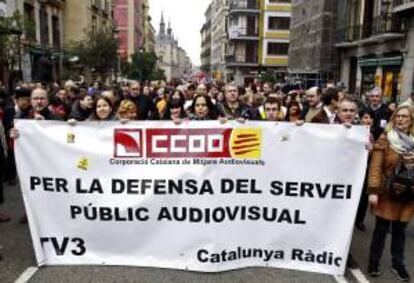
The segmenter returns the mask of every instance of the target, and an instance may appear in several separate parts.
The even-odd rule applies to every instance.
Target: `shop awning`
[[[399,56],[385,57],[377,57],[363,58],[359,58],[358,61],[359,66],[364,67],[388,66],[398,66],[402,65],[403,59],[402,55],[397,55]]]

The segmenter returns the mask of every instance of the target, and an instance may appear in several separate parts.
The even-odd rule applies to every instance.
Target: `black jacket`
[[[69,119],[74,119],[78,121],[84,121],[87,119],[88,119],[92,112],[92,109],[89,109],[85,110],[80,106],[80,102],[78,101],[75,103],[74,103],[70,114],[68,118]]]
[[[128,99],[132,100],[136,105],[138,109],[138,120],[155,120],[159,119],[159,115],[158,110],[155,105],[150,96],[146,96],[146,95],[141,94],[136,97],[129,96]]]
[[[233,112],[228,106],[226,102],[222,103],[218,103],[217,105],[220,117],[226,117],[232,119],[243,118],[247,120],[261,120],[260,113],[257,109],[247,106],[248,105],[239,104],[239,107]]]
[[[383,103],[379,108],[375,110],[371,108],[370,109],[372,110],[374,115],[373,120],[372,133],[375,141],[378,140],[378,139],[383,132],[385,127],[385,124],[389,121],[391,114],[389,110],[387,105]]]

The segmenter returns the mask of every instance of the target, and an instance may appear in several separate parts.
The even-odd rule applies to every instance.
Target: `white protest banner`
[[[84,122],[71,126],[63,122],[17,120],[16,124],[21,136],[16,142],[16,158],[21,185],[38,265],[96,264],[146,266],[212,272],[252,266],[268,266],[343,275],[345,267],[356,211],[366,170],[368,129],[356,126],[349,129],[340,125],[308,125],[298,126],[288,123],[250,122],[221,124],[217,121],[201,122],[186,122],[179,126],[169,122],[131,122],[124,125],[118,122]]]

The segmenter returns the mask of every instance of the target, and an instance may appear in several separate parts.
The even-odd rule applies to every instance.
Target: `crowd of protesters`
[[[13,139],[19,138],[19,133],[13,126],[14,119],[62,120],[72,124],[84,121],[112,121],[117,120],[123,123],[132,120],[171,120],[178,124],[185,120],[217,120],[224,124],[227,120],[236,120],[242,123],[247,120],[283,122],[291,122],[299,126],[308,123],[342,124],[349,128],[358,124],[371,127],[371,136],[366,149],[370,151],[366,177],[355,224],[357,229],[365,231],[364,219],[369,203],[376,218],[376,223],[369,252],[369,262],[368,273],[371,277],[380,275],[380,261],[387,233],[391,225],[391,253],[393,270],[401,281],[408,281],[410,277],[404,265],[404,249],[407,225],[414,215],[414,201],[398,201],[390,198],[384,191],[384,180],[390,176],[402,159],[411,179],[414,180],[414,95],[399,106],[395,103],[384,103],[381,88],[374,88],[367,94],[366,99],[355,100],[351,95],[331,84],[323,88],[316,87],[286,91],[282,88],[267,82],[261,83],[254,83],[242,88],[231,83],[225,84],[183,83],[174,85],[163,82],[140,83],[134,82],[105,87],[97,82],[89,86],[85,82],[77,83],[69,81],[62,85],[20,84],[11,95],[0,89],[0,179],[12,185],[16,183],[16,172],[13,154]],[[4,202],[2,182],[0,182],[0,222],[10,221],[10,217],[1,208],[1,203]]]

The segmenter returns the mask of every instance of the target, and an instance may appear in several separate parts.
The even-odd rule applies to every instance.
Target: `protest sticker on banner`
[[[299,127],[290,123],[249,122],[245,123],[193,122],[179,126],[169,122],[132,122],[125,124],[114,122],[84,122],[72,127],[63,122],[17,120],[17,126],[21,134],[16,143],[16,161],[38,265],[94,264],[148,266],[210,272],[253,266],[267,266],[342,275],[345,268],[355,216],[364,178],[368,153],[365,147],[369,136],[368,128],[356,126],[349,129],[339,125],[306,125]],[[77,138],[68,140],[68,132]]]

